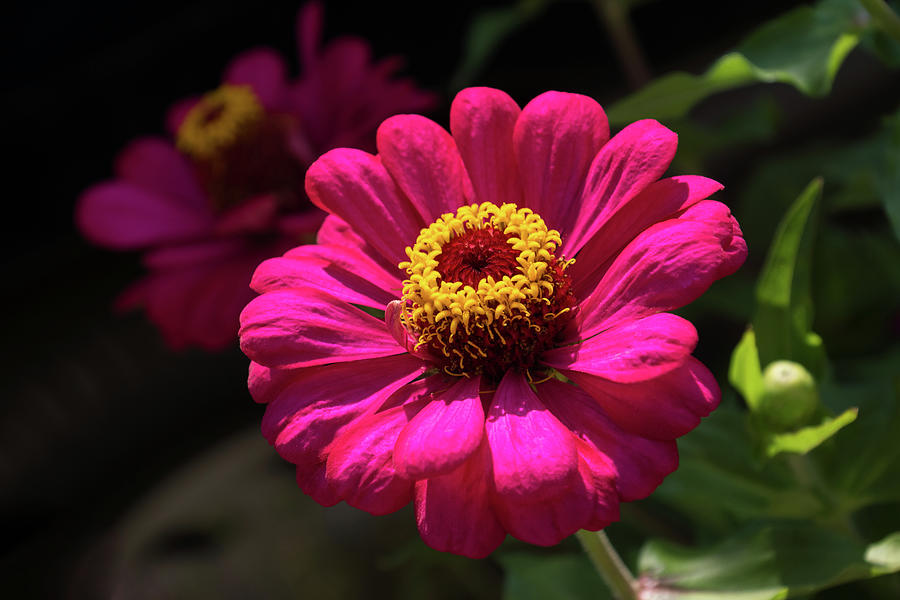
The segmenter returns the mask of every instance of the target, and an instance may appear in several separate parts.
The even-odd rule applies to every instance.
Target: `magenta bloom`
[[[289,81],[284,60],[273,50],[262,48],[242,53],[227,67],[221,86],[204,96],[181,101],[170,109],[166,124],[172,139],[148,137],[135,140],[117,157],[115,179],[90,187],[77,202],[76,221],[83,234],[94,243],[116,250],[147,250],[143,260],[150,273],[120,297],[122,307],[143,305],[172,348],[197,345],[210,350],[225,347],[235,339],[239,313],[254,295],[248,286],[253,269],[263,260],[311,239],[326,215],[312,205],[302,190],[306,168],[324,151],[343,145],[373,150],[375,129],[384,118],[399,112],[430,109],[435,96],[415,88],[410,81],[393,78],[400,63],[396,58],[372,63],[369,45],[356,37],[339,38],[320,49],[321,5],[313,2],[301,9],[296,23],[303,77]]]
[[[647,497],[678,464],[676,440],[719,404],[719,388],[709,371],[691,355],[698,338],[690,322],[667,312],[694,300],[714,281],[737,270],[747,253],[740,229],[725,205],[707,198],[722,186],[698,175],[660,179],[676,152],[677,135],[653,120],[637,121],[611,139],[603,108],[586,96],[547,91],[521,110],[507,94],[490,88],[463,90],[452,103],[449,134],[434,122],[414,114],[391,117],[377,129],[377,156],[353,149],[332,149],[309,168],[305,188],[314,203],[329,213],[314,245],[301,246],[258,266],[251,285],[261,294],[241,313],[241,347],[251,360],[249,388],[256,401],[267,404],[261,430],[283,458],[295,464],[299,487],[325,506],[343,501],[374,514],[390,513],[414,500],[420,534],[431,547],[472,557],[488,556],[508,534],[533,544],[552,545],[581,528],[599,530],[618,518],[619,503]]]

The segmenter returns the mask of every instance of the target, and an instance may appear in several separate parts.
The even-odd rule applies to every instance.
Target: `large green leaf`
[[[855,421],[858,415],[858,408],[850,408],[836,417],[826,416],[817,424],[808,426],[795,431],[785,432],[767,432],[763,443],[764,451],[768,457],[773,457],[781,453],[807,454],[828,439],[834,436],[842,429]]]
[[[790,84],[806,94],[820,96],[827,94],[838,70],[845,57],[858,43],[861,31],[856,16],[861,9],[855,0],[821,0],[815,7],[803,6],[789,12],[764,25],[744,40],[735,51],[722,56],[702,76],[676,72],[657,79],[639,91],[614,104],[608,112],[611,123],[621,124],[648,117],[666,120],[682,117],[699,101],[715,93],[756,82],[781,82]]]
[[[763,379],[755,337],[753,330],[747,329],[732,355],[728,373],[728,380],[742,396],[752,411],[756,409],[763,391]]]
[[[690,517],[700,532],[720,534],[730,531],[741,522],[749,518],[772,517],[798,518],[823,515],[826,507],[819,495],[801,486],[784,462],[763,460],[757,451],[757,444],[747,423],[745,412],[730,406],[721,406],[696,429],[679,440],[680,465],[678,470],[667,478],[654,494],[653,498],[671,505]]]
[[[874,544],[865,545],[849,537],[818,528],[806,522],[787,521],[747,528],[734,536],[709,548],[687,548],[660,541],[649,542],[644,548],[639,559],[639,571],[645,585],[655,590],[648,597],[684,600],[774,600],[813,592],[845,582],[872,577],[900,570],[900,533],[895,533]],[[643,578],[653,578],[651,584]]]
[[[820,338],[810,331],[813,315],[813,307],[810,293],[813,239],[815,234],[816,214],[822,188],[822,181],[818,179],[810,183],[797,199],[780,223],[756,287],[757,310],[753,323],[761,368],[778,359],[792,360],[804,365],[818,381],[825,373],[825,357]]]

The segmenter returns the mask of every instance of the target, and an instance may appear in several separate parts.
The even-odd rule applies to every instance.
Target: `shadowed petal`
[[[607,330],[577,344],[557,348],[544,352],[540,359],[542,363],[560,370],[581,372],[612,381],[627,383],[655,378],[682,365],[697,344],[697,333],[692,324],[685,319],[669,313],[660,313],[638,320],[629,322]]]
[[[646,498],[678,464],[678,455],[675,441],[649,439],[626,432],[610,419],[597,402],[577,386],[553,380],[538,385],[538,392],[547,406],[579,439],[579,453],[589,464],[596,476],[602,479],[613,475],[619,496],[624,502]],[[618,400],[620,404],[626,403],[626,399]],[[665,412],[664,406],[657,411]]]
[[[375,410],[402,386],[419,375],[425,369],[420,361],[401,355],[297,370],[289,373],[289,381],[278,380],[278,370],[257,388],[257,394],[264,393],[270,400],[262,421],[262,433],[284,459],[297,464],[311,464],[325,460],[321,454],[325,448],[345,426],[367,413]]]
[[[223,79],[226,83],[237,85],[247,85],[251,87],[262,105],[268,110],[278,110],[284,108],[285,96],[287,89],[287,70],[283,58],[274,50],[267,48],[259,48],[242,53],[236,57],[227,68]]]
[[[460,554],[474,559],[486,557],[502,543],[506,534],[491,505],[491,487],[492,471],[490,450],[483,437],[480,445],[464,463],[448,474],[427,479],[417,482],[415,490],[416,517],[419,531],[425,543],[436,550]]]
[[[137,249],[152,245],[191,240],[209,233],[212,225],[212,216],[188,203],[182,202],[176,197],[167,196],[125,181],[117,180],[97,184],[86,190],[79,200],[76,209],[76,221],[82,233],[93,243],[120,250]]]
[[[394,464],[397,471],[412,479],[420,479],[444,474],[459,467],[479,445],[483,436],[485,418],[479,391],[480,377],[462,378],[455,385],[425,406],[401,432],[394,450]]]
[[[134,140],[116,157],[116,172],[119,177],[144,189],[168,196],[176,197],[199,212],[209,212],[206,196],[200,185],[188,159],[178,152],[170,142],[161,138],[147,137]]]

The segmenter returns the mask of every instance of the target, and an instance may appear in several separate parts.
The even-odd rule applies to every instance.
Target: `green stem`
[[[610,542],[604,531],[592,532],[580,529],[576,534],[590,559],[611,590],[616,600],[638,600],[636,581]]]
[[[900,18],[890,7],[884,0],[861,0],[861,3],[872,18],[874,24],[896,40],[900,41]]]
[[[629,19],[627,9],[623,4],[622,0],[593,0],[594,7],[604,24],[611,38],[615,50],[621,62],[627,78],[631,87],[636,89],[641,87],[650,80],[650,72]]]

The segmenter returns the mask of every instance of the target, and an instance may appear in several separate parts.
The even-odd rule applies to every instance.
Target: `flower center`
[[[573,261],[557,258],[554,253],[561,242],[559,232],[548,229],[541,217],[529,209],[510,204],[499,206],[486,202],[459,208],[456,214],[447,213],[421,232],[414,246],[406,249],[409,260],[399,264],[409,276],[403,283],[403,320],[405,328],[418,337],[417,347],[427,347],[444,358],[443,371],[456,376],[482,375],[497,382],[508,369],[534,370],[539,353],[552,346],[556,337],[571,317],[575,302],[565,270]]]
[[[297,192],[302,189],[306,164],[298,155],[305,143],[297,120],[291,115],[267,112],[249,86],[224,84],[217,89],[207,94],[189,111],[177,132],[176,147],[192,159],[195,170],[209,197],[214,211],[224,211],[250,198],[266,194],[274,194],[285,211],[302,209],[303,198]]]
[[[215,90],[206,94],[188,113],[178,129],[176,144],[178,148],[186,154],[200,160],[208,160],[228,149],[259,125],[265,114],[262,106],[250,86],[225,84]]]

